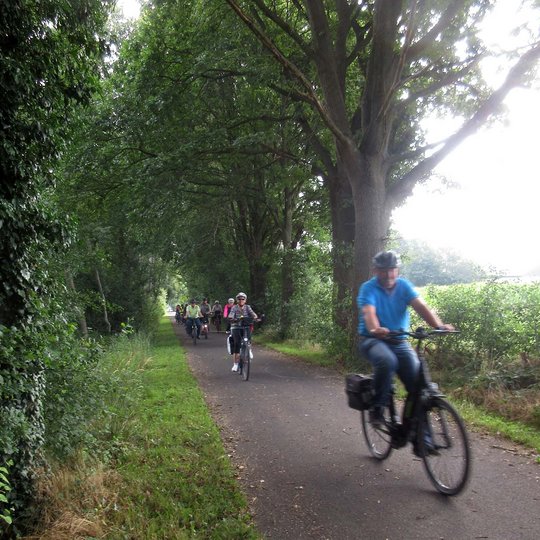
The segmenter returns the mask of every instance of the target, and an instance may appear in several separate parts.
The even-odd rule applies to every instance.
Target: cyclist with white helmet
[[[250,327],[241,325],[241,318],[250,318],[254,320],[257,319],[257,315],[247,303],[246,305],[247,297],[245,293],[241,292],[236,295],[237,304],[232,307],[228,313],[228,318],[231,323],[231,330],[234,343],[233,345],[234,361],[232,369],[233,372],[238,371],[238,365],[241,342],[244,332],[248,332],[248,339],[251,333]]]

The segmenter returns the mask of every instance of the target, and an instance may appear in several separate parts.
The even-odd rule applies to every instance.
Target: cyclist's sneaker
[[[236,372],[237,372],[239,368],[239,364],[238,363],[234,363],[234,364],[231,371]]]
[[[369,411],[369,422],[375,427],[381,427],[385,424],[385,420],[383,412],[383,406],[373,406]]]
[[[424,448],[428,456],[429,455],[437,456],[441,454],[440,453],[434,446],[432,442],[428,442],[426,441],[425,445],[424,443]],[[413,452],[416,456],[421,458],[423,457],[423,453],[420,448],[415,442],[413,445]]]

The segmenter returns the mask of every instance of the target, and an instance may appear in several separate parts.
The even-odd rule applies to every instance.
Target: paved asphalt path
[[[347,408],[343,377],[330,370],[305,364],[301,361],[255,345],[251,376],[247,383],[231,371],[231,358],[226,351],[225,334],[211,333],[208,340],[201,340],[196,347],[188,341],[182,328],[175,326],[178,336],[188,352],[190,366],[200,385],[238,474],[239,481],[247,497],[258,529],[268,539],[394,540],[413,539],[489,539],[493,540],[540,539],[540,466],[535,463],[531,454],[507,441],[479,434],[472,434],[473,459],[472,478],[466,490],[456,497],[444,497],[436,492],[425,473],[422,462],[412,454],[410,446],[392,453],[386,461],[378,462],[369,456],[361,431],[359,413]]]

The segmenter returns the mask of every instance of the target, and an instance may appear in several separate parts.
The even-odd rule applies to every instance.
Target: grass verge
[[[88,380],[89,387],[97,381],[104,399],[88,428],[94,435],[87,440],[92,443],[82,447],[67,460],[49,460],[50,468],[40,476],[41,519],[27,540],[69,540],[87,538],[99,538],[131,540],[216,539],[255,539],[260,538],[251,522],[246,501],[236,481],[234,472],[196,382],[188,369],[184,353],[178,342],[168,318],[163,318],[153,344],[139,335],[125,336],[115,342],[96,366]]]
[[[532,427],[526,425],[520,422],[506,420],[497,415],[490,413],[467,401],[456,399],[452,399],[452,403],[456,406],[466,422],[474,428],[476,427],[484,429],[493,434],[502,436],[512,441],[528,447],[534,450],[537,453],[536,462],[540,464],[540,432]]]
[[[152,349],[152,355],[143,372],[144,391],[141,400],[136,407],[135,415],[138,420],[129,441],[129,449],[118,463],[117,472],[122,479],[115,510],[107,515],[111,530],[107,538],[181,539],[188,538],[229,539],[252,539],[258,538],[249,516],[246,501],[239,488],[216,427],[208,412],[201,393],[187,366],[184,354],[174,334],[168,318],[163,318]]]
[[[334,360],[324,351],[316,344],[310,344],[293,340],[288,340],[284,342],[276,342],[262,334],[258,334],[255,338],[257,343],[285,354],[301,358],[306,361],[313,364],[328,367],[336,365]]]

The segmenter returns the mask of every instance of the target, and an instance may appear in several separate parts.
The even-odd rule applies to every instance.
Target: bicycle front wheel
[[[243,364],[242,374],[242,378],[245,382],[249,379],[250,371],[250,363],[249,344],[242,347],[240,354],[241,360],[242,365]]]
[[[446,495],[457,495],[465,486],[469,477],[471,462],[471,453],[467,433],[463,422],[456,410],[445,399],[435,398],[422,416],[419,425],[419,437],[418,444],[426,471],[431,481],[438,491]]]
[[[361,419],[364,437],[369,450],[372,456],[379,460],[384,460],[389,456],[392,450],[391,442],[390,421],[390,412],[388,407],[385,407],[383,413],[386,422],[381,426],[375,426],[370,423],[369,418],[369,410],[361,410]]]

